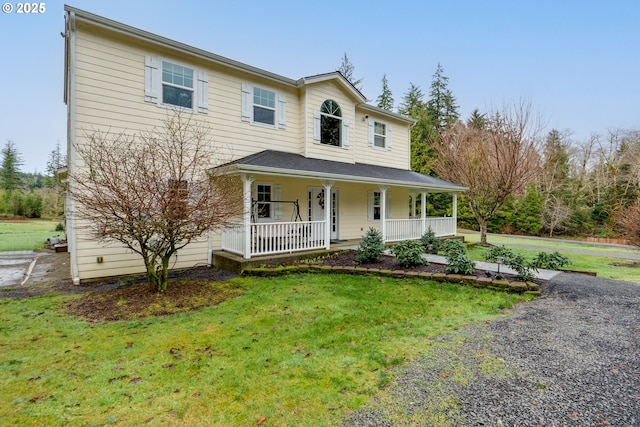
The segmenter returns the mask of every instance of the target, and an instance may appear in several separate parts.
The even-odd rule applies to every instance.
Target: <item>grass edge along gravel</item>
[[[471,323],[493,319],[527,297],[464,286],[413,279],[337,275],[295,275],[273,278],[233,278],[246,291],[242,296],[203,310],[141,321],[93,323],[65,315],[60,306],[70,298],[52,295],[24,300],[0,300],[0,335],[3,341],[0,353],[0,392],[5,401],[0,407],[0,418],[10,425],[140,425],[145,423],[180,425],[251,425],[265,418],[269,425],[338,425],[343,418],[384,390],[394,380],[395,368],[430,351],[434,339]]]

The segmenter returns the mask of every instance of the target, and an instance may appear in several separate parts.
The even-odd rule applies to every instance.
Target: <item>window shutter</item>
[[[200,113],[208,113],[208,74],[203,71],[197,71],[197,111]]]
[[[348,120],[343,120],[343,128],[342,143],[342,147],[344,148],[348,148],[349,146],[349,124]]]
[[[368,124],[368,146],[373,148],[374,144],[374,121],[373,119],[369,119]]]
[[[373,221],[374,219],[373,210],[374,196],[374,192],[369,190],[368,195],[368,221]]]
[[[314,143],[319,144],[321,139],[321,116],[319,111],[315,111],[317,112],[314,112],[314,133],[313,135]]]
[[[274,220],[278,220],[282,219],[282,203],[275,203],[271,205],[274,207]],[[282,198],[282,187],[280,184],[276,184],[273,188],[274,188],[274,196],[273,201],[281,202]]]
[[[147,56],[145,58],[145,101],[150,102],[157,103],[159,94],[160,84],[160,62],[157,57]]]
[[[251,121],[252,115],[253,100],[252,99],[252,86],[243,82],[242,87],[242,121]]]
[[[282,94],[278,94],[278,127],[283,130],[286,126],[286,95]]]
[[[387,125],[387,127],[386,132],[387,130],[386,139],[386,149],[389,150],[392,148],[392,127],[391,125]]]

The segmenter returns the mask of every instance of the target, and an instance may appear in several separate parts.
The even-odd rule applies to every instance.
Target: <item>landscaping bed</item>
[[[494,273],[490,275],[481,270],[475,270],[473,274],[449,274],[446,270],[447,265],[430,262],[428,264],[409,267],[401,266],[394,261],[394,257],[388,256],[382,256],[378,262],[360,263],[357,259],[357,251],[349,250],[334,253],[323,258],[313,260],[293,266],[271,267],[264,267],[245,270],[244,275],[266,276],[306,271],[330,273],[374,274],[397,277],[419,277],[429,280],[468,284],[475,286],[521,293],[529,293],[540,296],[540,280],[524,282],[513,275],[501,274],[501,278],[496,278]]]

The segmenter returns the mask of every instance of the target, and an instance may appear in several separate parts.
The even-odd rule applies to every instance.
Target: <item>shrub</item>
[[[518,273],[518,278],[524,281],[532,281],[535,277],[534,272],[538,269],[529,262],[527,262],[523,255],[514,253],[509,259],[505,258],[505,264],[506,264]]]
[[[64,231],[64,225],[62,223],[58,223],[55,228],[55,231]]]
[[[514,255],[514,252],[510,249],[509,249],[504,246],[495,246],[486,251],[484,256],[486,261],[492,262],[496,262],[498,256],[503,257],[505,261]]]
[[[466,274],[473,274],[475,271],[475,264],[468,256],[466,246],[460,241],[456,239],[449,239],[444,242],[443,247],[443,251],[448,263],[446,269],[447,273]]]
[[[357,258],[360,263],[367,263],[376,262],[380,260],[386,248],[381,232],[372,227],[365,233],[360,244],[357,249]]]
[[[430,226],[427,231],[421,236],[420,241],[422,245],[424,250],[426,253],[437,254],[439,250],[440,245],[440,241],[438,237],[436,237],[435,230],[434,232]],[[428,249],[431,245],[431,250]]]
[[[548,252],[539,252],[537,256],[536,256],[531,263],[532,266],[539,269],[539,268],[553,270],[557,270],[567,265],[571,264],[571,260],[567,257],[563,255],[556,251],[552,253]]]
[[[398,243],[391,248],[391,252],[396,256],[395,262],[405,267],[412,267],[420,265],[424,265],[428,263],[422,256],[424,252],[421,242],[417,240],[406,240]]]
[[[528,281],[532,280],[535,276],[533,271],[537,271],[537,267],[530,262],[527,262],[523,255],[516,253],[512,250],[503,246],[498,247],[493,247],[485,253],[485,260],[492,262],[496,262],[498,256],[502,257],[505,265],[511,268],[517,272],[518,276],[521,280]]]

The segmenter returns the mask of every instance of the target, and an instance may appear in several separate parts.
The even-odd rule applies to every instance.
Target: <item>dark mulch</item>
[[[362,264],[357,259],[357,251],[351,250],[334,253],[323,259],[321,264],[331,266],[358,266],[368,268],[372,268],[390,270],[399,270],[420,272],[441,273],[446,273],[446,265],[432,262],[427,265],[420,265],[412,267],[405,267],[397,263],[394,257],[384,255],[379,262]],[[485,271],[476,269],[472,275],[479,276],[486,276]],[[506,280],[516,280],[515,276],[507,274],[501,274]]]

